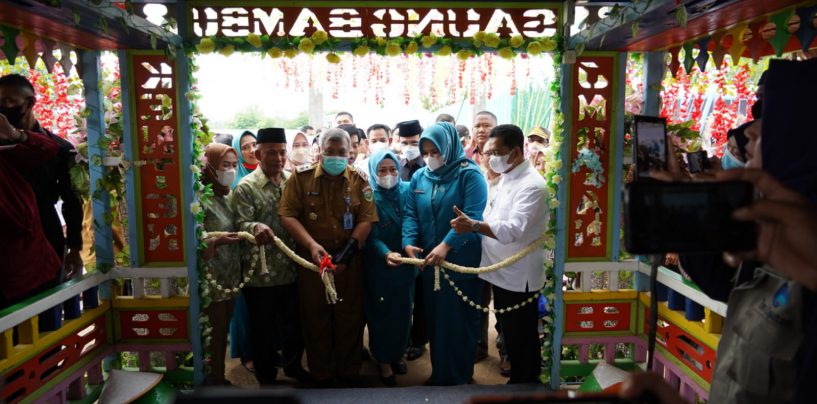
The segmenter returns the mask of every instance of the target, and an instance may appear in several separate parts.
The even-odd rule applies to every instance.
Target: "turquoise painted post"
[[[130,83],[132,79],[133,69],[129,55],[127,51],[121,49],[118,53],[121,86],[122,118],[123,138],[121,142],[125,159],[132,162],[136,160],[137,153],[134,149],[133,128],[135,105],[134,96],[131,92]],[[136,167],[133,167],[125,173],[125,186],[127,198],[127,206],[129,220],[132,225],[128,226],[128,239],[131,247],[130,262],[131,267],[139,267],[139,251],[138,246],[140,242],[137,225],[137,200],[135,175]]]
[[[623,161],[625,126],[625,99],[627,52],[620,52],[615,60],[615,75],[612,79],[615,100],[612,106],[612,112],[615,124],[615,137],[615,144],[611,145],[613,160],[613,172],[608,174],[608,178],[612,179],[612,188],[607,192],[613,192],[612,219],[610,225],[612,229],[611,261],[618,261],[620,257],[620,238],[622,203],[621,197],[623,178]]]
[[[564,163],[559,174],[565,180],[560,184],[557,197],[562,202],[557,210],[556,224],[557,228],[556,237],[556,248],[554,260],[554,298],[551,303],[554,328],[553,344],[551,348],[552,361],[551,376],[551,389],[559,390],[561,378],[560,373],[561,345],[564,328],[564,308],[562,284],[566,254],[566,226],[568,203],[566,203],[568,197],[567,192],[568,174],[566,170],[569,165],[572,134],[571,122],[572,86],[573,80],[572,65],[563,63],[561,67],[561,109],[564,115],[563,140],[561,145],[560,156]]]
[[[650,52],[644,54],[644,101],[642,115],[657,116],[660,110],[660,95],[661,85],[665,70],[665,52]]]
[[[103,163],[108,151],[100,147],[99,142],[106,134],[104,102],[104,96],[101,86],[102,77],[99,51],[91,50],[82,50],[77,52],[81,68],[86,108],[90,112],[86,118],[90,181],[90,187],[94,226],[94,246],[96,258],[96,266],[98,270],[109,269],[114,265],[114,257],[112,228],[110,224],[106,224],[105,219],[110,213],[110,201],[108,192],[96,192],[99,188],[98,182],[104,177],[107,169]],[[110,298],[110,280],[100,285],[100,291],[104,300]]]
[[[186,95],[191,90],[191,86],[189,74],[190,66],[187,54],[182,45],[174,45],[176,50],[176,92],[180,135],[179,142],[181,150],[182,184],[182,211],[185,216],[185,254],[187,258],[188,276],[191,286],[189,290],[189,333],[194,359],[194,382],[197,386],[204,382],[203,363],[203,349],[201,341],[201,330],[199,326],[200,308],[200,298],[196,280],[198,279],[197,256],[198,241],[196,233],[196,220],[189,207],[198,200],[194,191],[193,176],[189,167],[193,162],[193,150],[194,140],[191,127],[192,119],[192,106]],[[181,0],[176,3],[177,11],[178,33],[184,37],[190,32],[187,12],[186,1]]]

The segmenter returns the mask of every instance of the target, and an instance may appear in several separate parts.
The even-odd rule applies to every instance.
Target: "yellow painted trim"
[[[98,318],[105,315],[110,309],[110,302],[106,300],[101,302],[100,306],[87,311],[78,318],[65,321],[60,329],[52,332],[38,333],[38,339],[36,344],[25,344],[21,343],[14,347],[12,354],[8,359],[0,360],[0,374],[5,374],[8,370],[13,369],[41,353],[46,349],[67,337],[76,333]]]
[[[612,292],[604,290],[594,290],[590,292],[579,292],[567,291],[563,293],[563,295],[565,302],[590,301],[606,300],[611,301],[636,300],[638,296],[638,291],[628,289],[616,292]]]
[[[709,333],[716,334],[721,334],[722,332],[724,318],[718,314],[707,308],[705,308],[705,321],[704,326],[705,330]]]
[[[705,328],[703,322],[695,322],[687,320],[684,315],[683,311],[675,311],[669,309],[666,302],[659,302],[659,316],[662,317],[667,321],[681,328],[702,343],[715,350],[717,350],[720,334],[708,333]],[[645,307],[649,308],[649,294],[645,293],[640,293],[640,298],[641,302]]]
[[[162,298],[159,296],[147,296],[141,299],[135,299],[129,296],[117,296],[113,301],[113,307],[119,309],[151,309],[164,308],[162,309],[172,308],[187,309],[189,306],[189,297],[178,297]]]

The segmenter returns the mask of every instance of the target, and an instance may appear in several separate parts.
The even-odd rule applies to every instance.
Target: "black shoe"
[[[407,372],[407,365],[405,361],[401,360],[399,361],[391,364],[392,372],[393,370],[394,374],[401,375],[405,375]]]
[[[474,362],[475,364],[489,357],[487,350],[478,349],[475,355],[475,359]]]
[[[413,361],[419,358],[424,354],[425,350],[425,346],[416,347],[412,346],[410,346],[406,351],[406,360],[411,361]]]
[[[310,372],[306,371],[303,367],[299,366],[292,369],[285,369],[284,373],[288,377],[296,380],[301,383],[311,383],[315,381],[314,377],[312,376]]]
[[[397,385],[395,374],[392,374],[391,376],[385,377],[381,375],[380,379],[383,384],[388,387],[396,387]]]

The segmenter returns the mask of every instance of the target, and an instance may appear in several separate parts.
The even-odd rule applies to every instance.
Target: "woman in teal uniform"
[[[370,185],[373,190],[379,221],[373,225],[364,252],[365,309],[369,335],[369,347],[374,358],[379,364],[382,383],[388,386],[395,386],[396,382],[392,366],[400,361],[405,351],[410,329],[417,269],[409,265],[387,265],[387,257],[394,261],[400,257],[402,238],[402,223],[406,197],[408,193],[409,183],[400,180],[398,158],[390,151],[379,151],[370,156],[368,163]]]
[[[420,145],[426,165],[412,176],[407,197],[403,225],[403,248],[410,257],[424,258],[427,266],[423,268],[423,288],[431,351],[432,373],[427,385],[454,385],[472,382],[474,358],[480,325],[480,312],[463,301],[445,280],[441,280],[440,290],[434,291],[434,266],[445,260],[460,265],[472,267],[479,267],[481,256],[481,241],[478,233],[455,234],[449,222],[456,217],[454,206],[476,220],[482,220],[487,198],[487,183],[479,167],[466,157],[454,126],[444,122],[423,130]],[[446,271],[466,298],[476,302],[480,302],[483,285],[478,276]]]
[[[235,299],[234,309],[232,319],[230,323],[230,349],[232,358],[240,358],[242,365],[249,371],[254,372],[254,367],[252,361],[252,352],[248,330],[248,315],[246,301],[243,294],[239,293]],[[231,190],[235,188],[242,179],[257,168],[258,162],[255,157],[254,152],[256,141],[256,137],[251,131],[245,131],[239,136],[233,138],[232,146],[238,153],[238,161],[237,174],[235,179],[231,186]]]

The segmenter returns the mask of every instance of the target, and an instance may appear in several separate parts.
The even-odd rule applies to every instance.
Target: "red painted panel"
[[[626,302],[619,302],[615,303],[565,303],[565,332],[590,332],[613,331],[625,331],[630,330],[632,303]]]
[[[158,339],[177,340],[186,340],[188,336],[187,310],[123,310],[118,312],[119,316],[120,331],[121,339],[126,340],[142,340],[147,339],[154,340]]]
[[[135,98],[135,122],[134,143],[136,159],[141,162],[137,169],[141,193],[138,197],[141,202],[141,214],[139,218],[142,233],[140,257],[144,259],[143,264],[160,263],[173,263],[184,265],[184,244],[182,219],[185,208],[182,204],[181,190],[180,153],[178,116],[176,112],[175,63],[163,55],[133,55],[134,86],[131,93]]]
[[[717,356],[717,351],[704,344],[688,333],[679,327],[667,321],[664,317],[659,316],[659,322],[656,342],[666,349],[677,359],[686,365],[687,368],[711,384]],[[644,326],[644,335],[648,335],[649,331],[649,321],[645,321]],[[645,308],[645,319],[649,319],[649,308]]]
[[[578,58],[573,67],[573,76],[571,108],[572,131],[570,150],[569,181],[567,258],[597,258],[602,259],[607,257],[608,236],[607,226],[609,181],[611,177],[606,170],[611,157],[612,115],[612,106],[615,101],[613,91],[614,56],[588,56]],[[585,181],[590,170],[584,166],[576,173],[572,173],[571,167],[579,154],[580,138],[586,139],[586,146],[598,154],[606,179],[599,187]],[[587,105],[600,107],[598,112],[592,113],[588,111]]]
[[[100,316],[84,328],[78,330],[76,334],[68,336],[61,341],[49,347],[33,358],[26,362],[2,375],[2,381],[0,385],[4,385],[0,395],[6,402],[13,403],[18,402],[83,358],[94,353],[107,344],[106,323],[106,316]]]
[[[712,12],[708,12],[698,18],[688,21],[686,27],[674,27],[653,36],[646,38],[627,46],[626,51],[650,51],[659,50],[726,29],[731,28],[741,23],[750,21],[768,14],[772,14],[787,7],[802,3],[802,0],[741,0]]]

